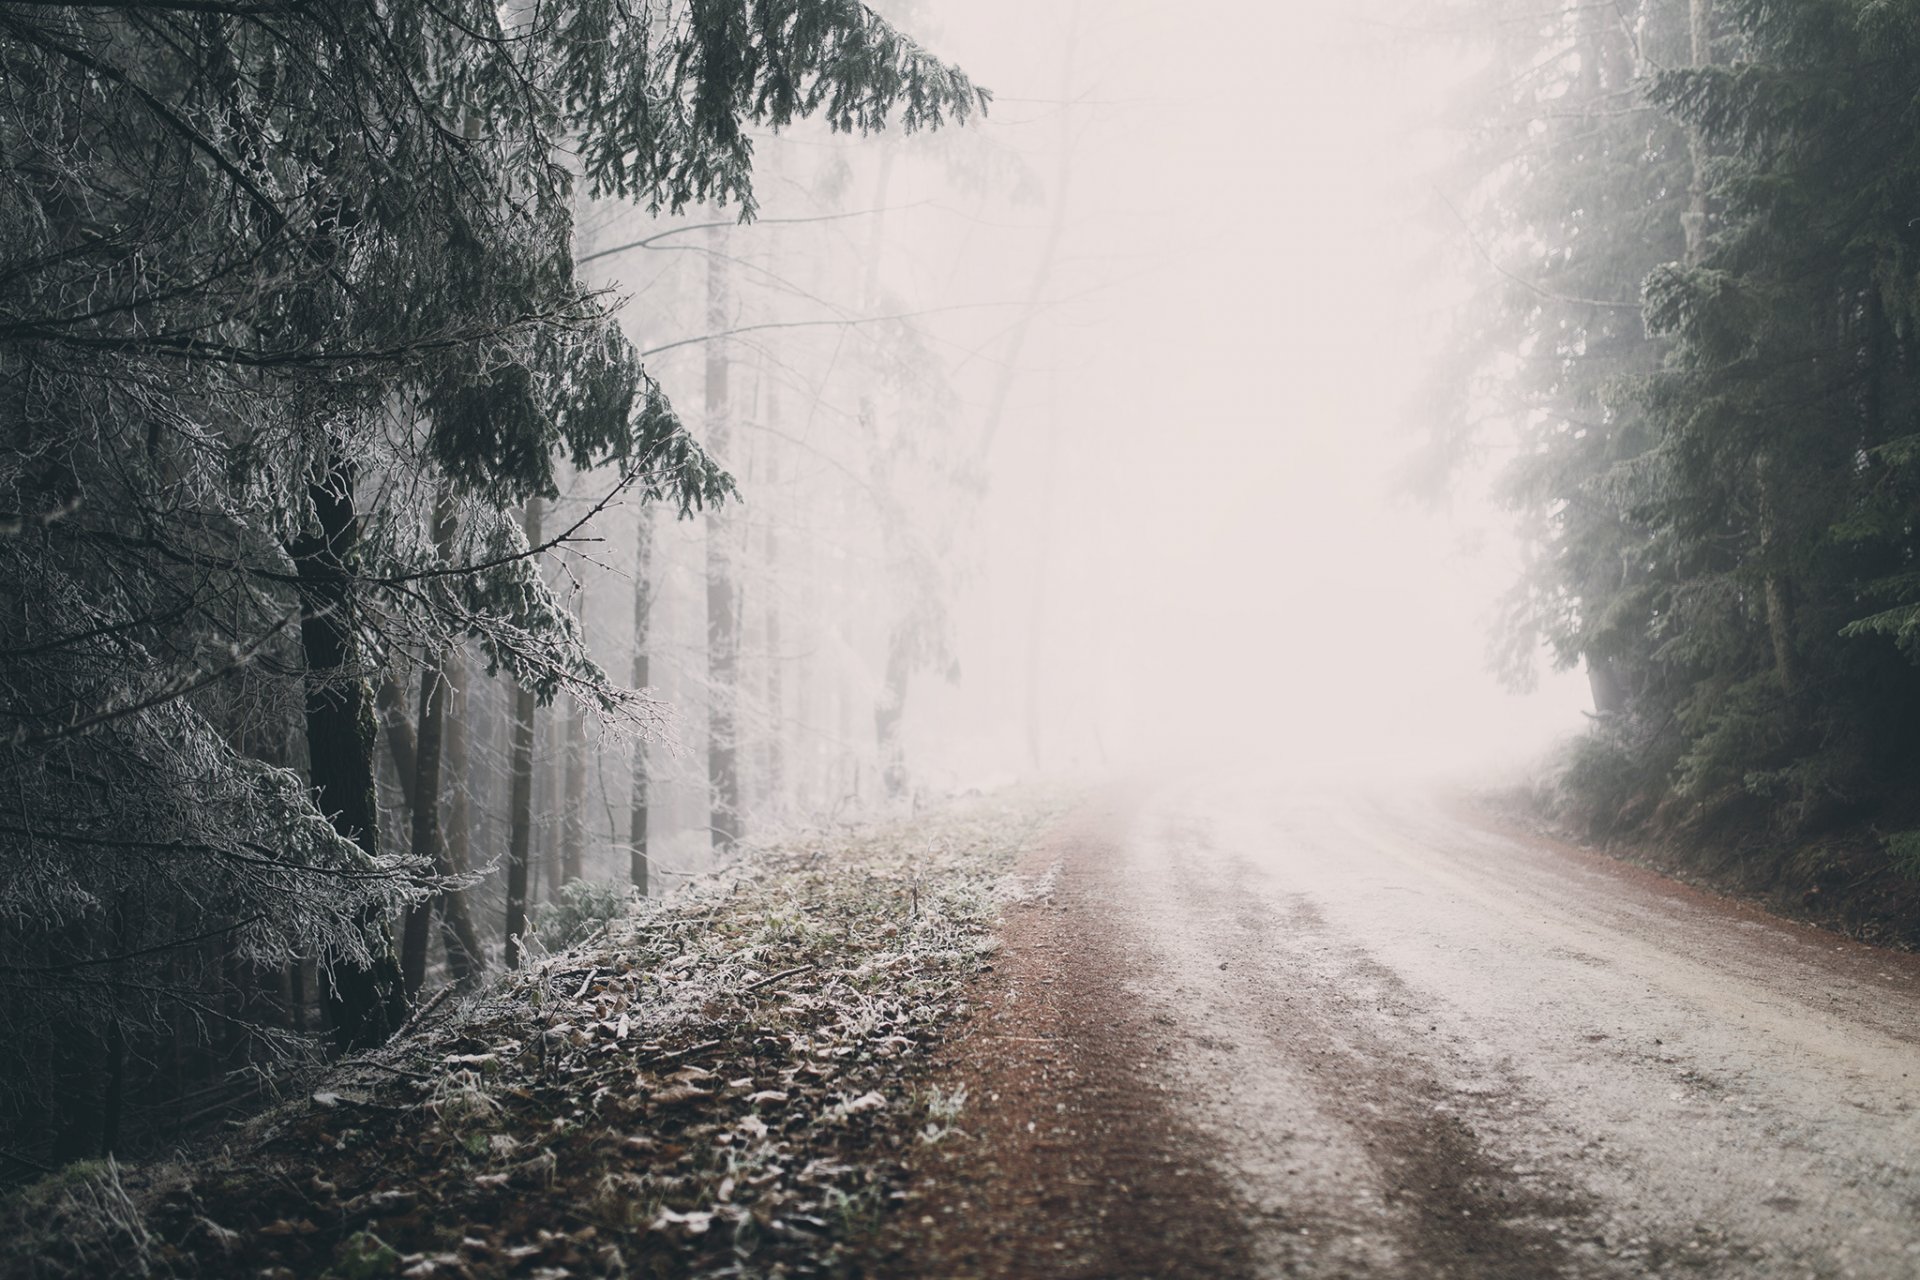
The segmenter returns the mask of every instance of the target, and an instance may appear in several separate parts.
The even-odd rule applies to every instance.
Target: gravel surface
[[[1318,1277],[1920,1277],[1920,957],[1861,946],[1503,824],[1497,817],[1420,794],[1290,790],[1219,781],[1137,790],[1090,807],[1029,858],[1029,875],[1054,874],[1043,897],[1011,914],[1002,960],[949,1067],[970,1087],[970,1138],[926,1153],[893,1259],[923,1275],[1294,1275]]]

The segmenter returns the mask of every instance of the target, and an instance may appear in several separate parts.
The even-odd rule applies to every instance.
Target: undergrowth
[[[259,1118],[227,1151],[172,1166],[78,1168],[25,1189],[0,1210],[0,1273],[53,1280],[101,1277],[346,1277],[791,1276],[844,1274],[846,1249],[877,1228],[900,1195],[900,1158],[917,1143],[941,1141],[967,1103],[920,1078],[927,1052],[965,1011],[964,985],[990,955],[999,905],[1027,890],[1010,878],[1016,855],[1058,808],[1047,801],[996,799],[891,825],[790,842],[663,900],[611,911],[605,891],[578,888],[539,927],[572,944],[448,1008],[379,1053],[344,1062],[310,1095]]]

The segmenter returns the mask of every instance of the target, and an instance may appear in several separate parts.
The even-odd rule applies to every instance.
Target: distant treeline
[[[1607,5],[1486,0],[1455,8],[1486,60],[1461,106],[1470,141],[1446,201],[1486,287],[1468,309],[1433,391],[1439,443],[1452,458],[1468,453],[1491,422],[1516,428],[1521,444],[1504,489],[1530,535],[1531,563],[1509,599],[1505,657],[1519,674],[1542,643],[1590,676],[1596,719],[1564,777],[1565,798],[1598,835],[1656,831],[1700,842],[1782,848],[1840,828],[1873,832],[1890,872],[1920,875],[1920,755],[1920,136],[1920,4],[1912,0],[1635,0]]]

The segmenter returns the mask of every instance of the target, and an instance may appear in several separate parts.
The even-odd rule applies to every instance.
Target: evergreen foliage
[[[1920,297],[1920,5],[1906,0],[1649,0],[1617,8],[1570,5],[1529,23],[1502,24],[1491,80],[1522,87],[1475,108],[1520,145],[1473,175],[1480,213],[1500,230],[1490,254],[1513,274],[1495,303],[1481,306],[1451,374],[1455,424],[1493,406],[1526,435],[1510,492],[1536,535],[1536,561],[1516,591],[1512,651],[1524,655],[1543,638],[1561,663],[1587,665],[1600,720],[1569,772],[1573,796],[1598,831],[1675,826],[1795,839],[1851,821],[1904,821],[1910,810],[1920,696],[1920,548],[1916,350]]]
[[[316,961],[342,1044],[376,1042],[398,1019],[389,924],[397,908],[442,885],[430,868],[383,850],[375,832],[371,677],[467,643],[543,702],[562,695],[645,729],[653,706],[593,664],[574,618],[544,583],[515,508],[554,491],[554,459],[609,471],[608,490],[692,511],[728,498],[733,482],[690,438],[613,320],[613,303],[575,280],[572,217],[578,187],[671,210],[701,198],[752,207],[750,127],[818,113],[840,130],[933,126],[980,110],[985,96],[858,4],[837,0],[595,0],[499,6],[489,0],[155,3],[0,6],[0,626],[0,868],[0,1113],[23,1141],[60,1152],[114,1142],[119,1100],[131,1087],[158,1096],[182,1075],[157,1049],[182,1038],[232,1068],[270,1049],[241,975]],[[444,499],[453,535],[435,539],[432,513]]]

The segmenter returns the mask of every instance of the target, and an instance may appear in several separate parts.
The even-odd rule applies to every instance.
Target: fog
[[[1419,388],[1455,305],[1485,265],[1444,212],[1445,102],[1474,56],[1375,9],[1254,3],[1183,6],[989,3],[892,4],[882,12],[994,92],[989,116],[961,129],[857,139],[805,124],[758,140],[760,210],[721,244],[698,226],[738,214],[701,208],[662,222],[608,207],[585,217],[583,249],[670,232],[646,250],[595,256],[596,279],[628,297],[624,320],[688,422],[716,431],[700,391],[717,349],[730,374],[732,426],[717,449],[741,481],[742,501],[724,521],[739,550],[741,741],[746,799],[762,820],[1038,775],[1251,762],[1300,774],[1374,777],[1516,769],[1583,721],[1585,678],[1540,668],[1534,690],[1512,693],[1489,670],[1493,610],[1520,570],[1511,517],[1491,497],[1504,458],[1490,445],[1437,486],[1419,470],[1426,429]],[[676,709],[675,750],[657,746],[666,845],[692,858],[705,842],[706,624],[700,581],[709,529],[697,520],[660,526],[652,681]],[[919,618],[894,751],[877,722],[901,618]],[[611,670],[626,669],[626,589],[594,598],[582,600]],[[716,254],[726,261],[724,325],[708,325]]]
[[[1041,486],[1020,481],[1033,438],[1058,431],[1063,462],[1051,493],[1057,530],[1040,645],[1044,761],[1083,760],[1101,751],[1132,759],[1254,753],[1321,767],[1380,769],[1520,758],[1577,722],[1585,690],[1560,679],[1524,700],[1505,693],[1485,670],[1490,605],[1518,571],[1504,515],[1485,500],[1483,475],[1467,477],[1449,511],[1422,510],[1395,491],[1423,425],[1415,395],[1449,296],[1429,193],[1435,159],[1449,144],[1434,123],[1456,68],[1452,53],[1339,6],[1217,4],[1202,6],[1059,6],[1043,36],[1018,54],[993,34],[1032,25],[1015,5],[939,13],[957,57],[1007,96],[985,131],[1010,135],[1047,128],[1045,55],[1073,45],[1067,299],[1050,318],[1051,367],[1028,383],[1020,425],[996,449],[986,581],[998,589],[969,632],[991,663],[981,733],[1016,709],[992,693],[1021,678],[1019,580],[1032,574],[1020,512],[1045,502]]]

